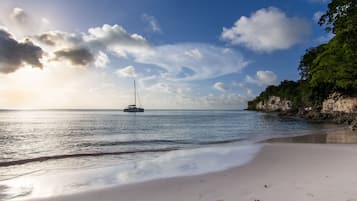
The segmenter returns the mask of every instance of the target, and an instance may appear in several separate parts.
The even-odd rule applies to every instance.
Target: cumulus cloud
[[[235,22],[234,26],[230,28],[223,28],[221,38],[233,45],[243,45],[248,48],[260,52],[271,52],[275,50],[287,49],[296,44],[302,42],[305,36],[310,33],[310,26],[305,20],[294,17],[289,17],[279,9],[274,7],[259,9],[249,17],[243,16]]]
[[[142,16],[142,20],[148,24],[148,29],[150,32],[157,33],[161,33],[162,31],[160,26],[157,20],[154,16],[146,15],[148,14],[143,14]]]
[[[213,88],[222,92],[224,92],[228,91],[229,88],[222,82],[216,82],[213,86]]]
[[[144,53],[149,50],[151,46],[146,39],[142,36],[138,34],[134,33],[135,34],[130,34],[122,27],[118,25],[113,25],[113,26],[105,24],[101,27],[96,27],[88,29],[88,34],[83,35],[84,40],[90,47],[102,49],[107,49],[115,53],[121,57],[126,57],[131,54],[140,54]]]
[[[40,60],[43,54],[42,49],[38,46],[34,45],[28,38],[23,42],[18,41],[8,32],[4,29],[0,28],[0,73],[10,73],[15,71],[19,68],[26,64],[31,66],[36,67],[42,68],[42,64]]]
[[[248,75],[246,76],[245,81],[249,83],[255,84],[261,86],[273,85],[276,84],[277,80],[277,77],[275,73],[271,71],[257,71],[255,76],[254,78]]]
[[[137,76],[136,71],[134,66],[127,66],[127,67],[120,69],[117,70],[116,73],[118,76],[123,77],[135,77]]]
[[[54,53],[56,57],[55,59],[57,60],[64,59],[70,61],[71,64],[76,65],[87,65],[94,61],[94,57],[93,55],[88,49],[79,47],[80,48],[69,49],[65,49],[54,52]]]
[[[109,51],[120,57],[125,57],[142,54],[145,54],[151,50],[151,46],[143,36],[136,34],[130,34],[122,27],[118,25],[113,25],[113,26],[105,24],[101,27],[90,28],[87,33],[78,34],[59,31],[51,31],[39,34],[33,37],[35,39],[39,42],[59,52],[58,48],[64,50],[60,50],[61,56],[64,52],[68,58],[68,49],[78,50],[77,51],[72,53],[85,53],[87,59],[82,62],[74,62],[77,64],[87,64],[95,60],[90,57],[97,57],[96,65],[102,65],[108,61],[109,61],[107,55],[103,52]],[[89,55],[90,52],[92,56]]]
[[[249,63],[245,60],[240,53],[234,50],[201,43],[183,43],[181,44],[164,45],[154,48],[149,54],[139,54],[134,56],[135,61],[139,63],[149,64],[153,64],[166,70],[166,78],[172,80],[200,80],[207,79],[238,72]]]

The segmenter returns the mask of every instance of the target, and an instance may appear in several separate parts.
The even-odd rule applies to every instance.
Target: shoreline
[[[307,111],[302,110],[298,111],[290,110],[273,110],[255,109],[251,109],[247,108],[246,111],[249,111],[265,113],[274,113],[278,115],[279,116],[295,118],[298,118],[314,122],[321,123],[330,123],[338,125],[347,125],[350,129],[352,131],[357,131],[357,113],[355,112],[348,113],[346,112],[336,112],[324,113],[320,111],[313,110]]]
[[[138,183],[130,184],[68,195],[38,199],[31,199],[31,201],[75,201],[93,201],[97,200],[112,201],[130,200],[161,201],[206,200],[223,201],[243,200],[281,201],[290,200],[294,201],[315,200],[333,201],[338,200],[357,201],[357,191],[354,189],[357,184],[357,178],[353,176],[357,167],[357,145],[327,144],[307,144],[285,143],[263,143],[264,146],[254,159],[250,162],[242,166],[232,168],[222,171],[193,176],[186,176],[160,179]]]

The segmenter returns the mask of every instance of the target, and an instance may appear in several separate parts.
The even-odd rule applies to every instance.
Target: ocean
[[[335,127],[324,124],[312,123],[301,119],[282,117],[272,113],[270,114],[239,110],[148,110],[143,113],[127,113],[117,110],[2,110],[0,114],[0,200],[17,200],[67,194],[88,190],[101,188],[162,178],[193,175],[222,170],[235,166],[241,165],[253,159],[256,153],[260,150],[261,146],[258,142],[277,137],[293,136],[317,133]]]

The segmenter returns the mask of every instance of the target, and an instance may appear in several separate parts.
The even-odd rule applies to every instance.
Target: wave
[[[144,157],[139,160],[134,160],[122,161],[106,166],[106,165],[93,168],[67,169],[56,169],[45,171],[40,174],[31,174],[4,181],[0,183],[7,186],[11,189],[21,189],[21,193],[31,192],[30,196],[21,197],[21,199],[29,197],[32,198],[42,198],[50,196],[64,195],[84,191],[142,182],[151,180],[158,179],[182,176],[189,176],[219,171],[243,165],[247,163],[253,159],[262,147],[260,144],[255,144],[235,145],[233,144],[229,146],[213,146],[190,149],[182,149],[174,151],[164,152],[156,157]]]
[[[123,155],[127,154],[144,153],[166,152],[171,151],[178,150],[178,148],[165,148],[163,149],[156,149],[136,150],[130,151],[110,152],[106,152],[88,153],[68,154],[60,155],[44,156],[26,159],[24,159],[9,161],[0,162],[0,167],[7,167],[9,166],[20,165],[35,162],[42,162],[50,160],[54,160],[71,158],[88,157],[104,156],[109,155]]]
[[[123,141],[103,142],[99,142],[89,143],[91,142],[83,143],[79,144],[78,146],[82,147],[103,146],[107,146],[128,145],[150,145],[154,144],[173,145],[208,145],[221,144],[237,142],[247,140],[243,138],[238,139],[221,140],[215,141],[202,141],[182,140],[143,140]]]
[[[35,162],[41,162],[50,160],[54,160],[70,158],[88,157],[92,157],[110,155],[120,155],[140,153],[157,152],[166,152],[180,149],[176,147],[171,148],[155,149],[148,149],[127,151],[111,152],[104,152],[86,153],[68,154],[47,156],[43,156],[32,158],[26,159],[22,159],[10,161],[6,161],[0,162],[0,167],[5,167],[30,163]],[[101,146],[131,145],[149,145],[153,144],[172,145],[207,145],[224,144],[238,142],[246,139],[230,139],[232,140],[208,141],[201,141],[179,140],[150,140],[128,141],[102,142],[88,143],[83,143],[78,146],[84,147]]]

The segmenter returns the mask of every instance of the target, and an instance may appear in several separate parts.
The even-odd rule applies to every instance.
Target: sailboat
[[[134,79],[134,104],[130,105],[127,105],[129,106],[122,111],[125,112],[144,112],[144,108],[137,107],[136,104],[136,98],[137,94],[136,89],[136,84]]]

